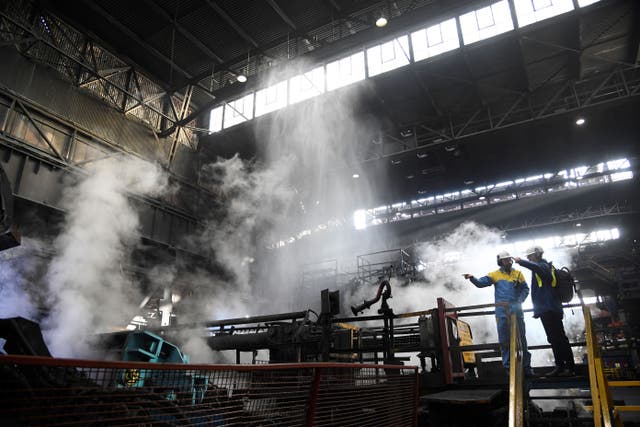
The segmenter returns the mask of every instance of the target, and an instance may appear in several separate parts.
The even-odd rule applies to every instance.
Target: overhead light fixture
[[[575,122],[576,124],[576,125],[580,126],[584,125],[586,121],[583,117],[578,117],[580,118],[577,118]]]
[[[474,180],[470,179],[466,179],[465,181],[464,179],[464,184],[466,185],[470,185],[474,183]]]
[[[575,225],[576,227],[580,227],[583,225],[580,223],[576,223]]]
[[[392,159],[391,162],[391,164],[396,165],[398,165],[402,163],[402,160],[398,159]]]
[[[384,16],[381,16],[376,20],[375,25],[380,28],[381,28],[387,25],[388,21],[387,20]]]
[[[450,143],[452,144],[448,144],[444,146],[445,151],[450,152],[454,152],[456,150],[457,146],[455,143]]]
[[[418,159],[423,159],[427,157],[428,157],[428,153],[417,153],[416,155]]]
[[[250,59],[250,50],[248,50],[247,53],[247,61],[245,66],[242,71],[243,71],[236,75],[237,82],[244,83],[247,81],[247,76],[249,71]]]
[[[352,176],[352,178],[357,179],[361,176],[357,173],[354,173]]]
[[[481,200],[485,200],[487,198],[485,196],[481,196],[477,199]]]

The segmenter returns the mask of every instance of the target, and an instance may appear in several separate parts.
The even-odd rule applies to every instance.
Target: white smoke
[[[292,161],[287,156],[269,165],[259,164],[246,161],[235,156],[229,159],[220,159],[215,163],[204,166],[201,172],[202,179],[221,195],[223,205],[221,209],[213,212],[202,233],[194,238],[198,248],[211,256],[227,271],[226,275],[213,279],[209,277],[193,277],[191,281],[202,282],[215,282],[215,287],[208,286],[210,292],[206,301],[192,301],[202,307],[196,312],[202,313],[206,319],[243,316],[255,309],[258,302],[265,295],[252,280],[252,269],[260,248],[265,246],[267,241],[272,238],[271,232],[278,223],[287,219],[282,214],[288,212],[294,195],[294,190],[289,181]]]
[[[55,242],[56,254],[50,264],[47,274],[49,285],[51,312],[44,324],[45,338],[53,355],[64,357],[82,357],[90,354],[91,343],[89,337],[94,334],[124,327],[135,313],[140,299],[136,286],[123,274],[122,265],[127,259],[139,238],[139,217],[128,196],[129,192],[142,195],[156,195],[161,193],[166,183],[166,177],[159,168],[152,164],[131,158],[109,159],[92,164],[88,169],[88,175],[76,185],[66,188],[62,203],[67,213],[63,230]]]
[[[38,267],[37,259],[32,254],[28,242],[23,239],[22,246],[16,247],[4,252],[0,253],[0,318],[21,317],[36,321],[38,312],[37,305],[30,293],[31,286],[28,278]]]
[[[496,261],[497,252],[513,247],[503,240],[501,232],[473,222],[466,222],[438,240],[421,244],[417,249],[418,256],[425,264],[422,280],[400,287],[396,286],[397,281],[391,280],[393,297],[388,301],[396,314],[431,309],[437,307],[437,298],[441,297],[455,306],[460,307],[494,303],[494,287],[478,288],[462,277],[465,272],[480,277],[498,268]],[[472,326],[474,340],[475,344],[497,342],[497,333],[494,315],[462,318]],[[547,344],[546,335],[540,321],[532,317],[532,313],[525,313],[526,334],[529,346]],[[545,254],[559,266],[571,266],[571,254],[564,249],[551,249]],[[532,366],[553,366],[553,357],[550,350],[537,350],[532,352]],[[578,309],[573,312],[566,310],[565,329],[569,331],[583,328],[581,311]],[[350,299],[358,303],[365,299],[371,299],[376,291],[368,287],[361,287]],[[514,264],[514,268],[521,270],[530,287],[530,271]],[[531,298],[529,294],[523,306],[531,308]],[[522,253],[511,252],[511,255],[525,257]],[[492,311],[491,307],[472,311]]]

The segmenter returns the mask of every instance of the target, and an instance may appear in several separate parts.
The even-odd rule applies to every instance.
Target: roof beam
[[[521,67],[522,71],[522,83],[523,91],[528,92],[530,91],[531,82],[529,76],[528,69],[526,61],[524,49],[521,36],[521,31],[519,27],[517,13],[515,9],[515,4],[510,0],[509,5],[512,20],[514,23],[514,25],[517,37],[516,36],[519,63]]]
[[[623,61],[612,60],[595,54],[588,54],[576,49],[558,44],[544,41],[527,36],[524,36],[523,39],[540,45],[554,48],[559,50],[563,50],[580,54],[585,57],[589,58],[603,62],[621,66],[624,68],[635,68],[635,65],[627,62]],[[594,44],[590,44],[584,47],[590,47]]]
[[[295,31],[297,31],[297,27],[293,21],[284,11],[277,3],[276,0],[267,0],[267,2],[271,7],[281,18],[289,27]]]
[[[278,46],[290,39],[290,35],[283,35],[270,42],[264,44],[260,46],[254,46],[256,51],[264,56],[270,57],[263,52]],[[333,8],[340,13],[332,18],[335,22],[341,19],[351,19],[348,15],[357,10],[356,5],[348,9],[337,8]],[[246,59],[247,54],[244,54],[228,60],[218,68],[221,69],[229,69],[240,62]],[[318,28],[314,25],[309,25],[302,28],[299,27],[297,34],[306,34]],[[196,76],[191,82],[192,83],[198,82],[212,74],[207,71]],[[211,1],[213,0],[204,0],[215,10],[220,8]],[[331,0],[329,2],[333,5],[335,2]],[[415,16],[411,19],[417,19],[421,16],[415,17]],[[358,43],[363,43],[361,39]],[[360,37],[368,37],[363,35]],[[336,46],[336,50],[340,47]],[[395,21],[398,21],[397,17]],[[348,49],[349,47],[344,48]]]
[[[181,74],[188,79],[194,78],[191,74],[182,68],[169,58],[145,41],[139,36],[115,18],[99,5],[92,1],[83,0],[83,4],[84,4],[104,18],[109,23],[128,37],[144,48],[158,59],[166,63]]]
[[[573,42],[577,51],[571,58],[570,73],[578,80],[582,79],[582,54],[584,49],[583,45],[582,32],[582,21],[581,14],[576,13],[574,17],[576,30],[573,35]]]
[[[134,99],[149,109],[173,122],[173,119],[167,117],[163,113],[147,103],[141,96],[137,96],[131,93],[128,89],[123,87],[112,81],[106,79],[100,75],[97,69],[87,62],[86,54],[80,59],[58,47],[50,41],[45,39],[37,32],[34,29],[23,24],[6,15],[0,10],[0,17],[4,19],[29,34],[43,44],[59,53],[102,82],[106,83],[114,87],[121,92]]]
[[[630,38],[629,45],[629,53],[628,57],[630,62],[637,65],[640,61],[640,25],[636,25],[640,20],[640,2],[636,1],[632,3],[634,3],[634,10],[632,22],[635,22],[634,28]]]
[[[221,17],[246,41],[256,48],[258,47],[258,43],[247,33],[241,28],[239,24],[234,21],[225,11],[212,0],[205,0],[206,4],[211,8]]]
[[[143,0],[148,6],[162,16],[166,20],[172,23],[177,30],[187,39],[197,47],[211,59],[214,60],[220,64],[224,62],[222,58],[205,45],[178,21],[175,19],[161,7],[152,0]]]

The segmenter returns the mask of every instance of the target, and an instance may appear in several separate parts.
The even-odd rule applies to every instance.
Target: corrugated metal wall
[[[49,111],[69,121],[111,144],[124,150],[133,152],[147,159],[167,162],[170,148],[169,143],[157,142],[151,130],[142,124],[125,118],[122,114],[102,102],[92,98],[89,94],[64,82],[42,66],[33,63],[18,54],[13,47],[0,48],[0,85],[5,87],[29,99]]]
[[[151,130],[140,123],[133,122],[99,100],[59,79],[54,72],[21,56],[11,47],[0,48],[0,88],[7,97],[2,96],[4,105],[9,106],[10,98],[21,99],[27,106],[41,112],[33,115],[48,114],[65,124],[70,133],[72,128],[110,145],[112,149],[133,152],[146,159],[167,163],[169,144],[158,142]],[[207,198],[209,205],[214,205],[213,201],[194,184],[197,178],[197,153],[188,147],[179,144],[171,170],[182,177],[183,182],[172,176],[171,185],[181,188],[162,200],[154,200],[132,196],[131,201],[139,212],[141,224],[141,237],[172,247],[185,249],[183,236],[194,233],[198,225],[197,208],[203,204],[203,197]],[[62,193],[74,171],[63,166],[64,162],[42,152],[42,147],[34,146],[7,132],[2,131],[0,137],[0,163],[14,186],[13,191],[17,197],[59,210]]]

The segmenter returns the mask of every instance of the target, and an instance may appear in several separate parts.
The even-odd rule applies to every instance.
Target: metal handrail
[[[510,357],[509,380],[509,427],[520,427],[524,426],[524,402],[523,379],[523,357],[524,355],[518,329],[517,314],[513,312],[510,316]]]
[[[613,404],[609,388],[609,384],[604,374],[603,364],[597,339],[594,333],[592,319],[589,307],[583,304],[582,308],[585,321],[585,330],[587,346],[589,377],[590,386],[592,398],[594,425],[596,427],[609,427],[614,426],[619,427],[623,426],[619,411]]]

